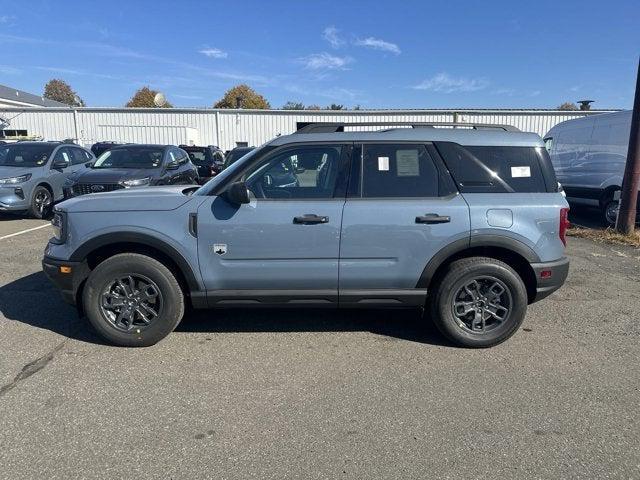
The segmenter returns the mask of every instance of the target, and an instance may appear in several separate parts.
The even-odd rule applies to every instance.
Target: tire
[[[37,185],[32,194],[30,207],[28,212],[31,217],[38,219],[45,219],[50,215],[53,204],[53,195],[47,188],[41,185]]]
[[[496,259],[484,257],[472,257],[455,261],[450,264],[429,299],[430,303],[429,307],[432,320],[443,335],[459,346],[475,348],[484,348],[496,345],[506,340],[518,330],[525,317],[528,301],[526,288],[521,278],[509,265]],[[472,286],[474,279],[480,288]],[[496,297],[501,289],[505,291]],[[503,317],[500,322],[496,317]],[[472,295],[475,289],[476,297]],[[492,315],[490,310],[498,316]]]
[[[602,203],[601,214],[603,223],[607,226],[611,227],[615,227],[618,212],[619,208],[619,203],[617,200],[609,199]]]
[[[184,294],[177,280],[168,268],[158,261],[145,255],[130,253],[123,253],[109,258],[98,265],[89,276],[83,292],[83,307],[89,320],[100,336],[117,346],[138,347],[154,345],[173,331],[183,317],[185,308]]]

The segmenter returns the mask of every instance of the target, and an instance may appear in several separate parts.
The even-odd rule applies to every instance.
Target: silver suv
[[[561,193],[541,138],[536,135],[501,126],[467,125],[463,128],[438,128],[425,124],[374,131],[345,131],[345,124],[310,124],[291,135],[279,137],[254,150],[200,188],[163,187],[89,195],[65,201],[56,208],[53,223],[56,232],[46,249],[42,267],[69,302],[79,305],[99,333],[115,345],[142,346],[157,343],[177,326],[187,305],[197,308],[284,306],[425,308],[441,332],[456,344],[472,347],[489,347],[508,339],[522,324],[528,304],[543,298],[562,286],[569,270],[565,251],[568,205]]]
[[[76,171],[85,169],[85,165],[95,160],[94,155],[88,150],[76,145],[58,142],[20,142],[16,143],[0,145],[0,211],[9,212],[27,212],[35,218],[44,218],[50,213],[55,201],[63,200],[63,186],[68,177]]]

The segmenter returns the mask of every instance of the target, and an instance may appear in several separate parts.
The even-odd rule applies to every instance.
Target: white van
[[[546,147],[549,152],[558,180],[563,185],[569,203],[593,205],[601,209],[603,221],[611,225],[615,224],[618,208],[618,200],[627,157],[632,111],[620,112],[589,116],[560,123],[551,129],[544,138]]]

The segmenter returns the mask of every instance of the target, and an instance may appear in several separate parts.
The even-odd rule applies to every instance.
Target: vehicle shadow
[[[383,309],[349,310],[325,309],[255,309],[225,309],[189,311],[175,331],[184,333],[291,332],[368,332],[397,339],[435,345],[452,346],[435,328],[432,323],[417,310]],[[80,318],[75,308],[63,302],[58,291],[50,283],[43,272],[37,272],[13,281],[0,287],[0,312],[6,319],[19,322],[84,342],[107,345],[94,331],[86,318]]]

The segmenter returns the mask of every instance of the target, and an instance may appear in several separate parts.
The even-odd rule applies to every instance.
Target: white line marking
[[[52,224],[48,223],[44,225],[42,225],[28,229],[14,233],[0,237],[0,240],[2,240],[17,236],[26,233],[41,229],[47,227],[52,226],[50,225]]]

